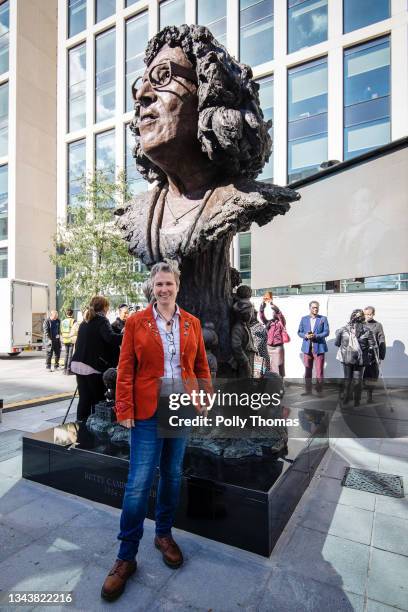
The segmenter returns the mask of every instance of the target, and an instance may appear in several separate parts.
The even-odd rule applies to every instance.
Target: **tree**
[[[110,180],[111,173],[97,170],[91,175],[80,180],[81,188],[75,199],[75,205],[68,207],[67,222],[59,224],[54,239],[55,252],[50,255],[50,259],[57,267],[58,272],[57,285],[62,297],[62,308],[70,307],[75,303],[79,303],[81,307],[85,306],[94,295],[102,294],[108,296],[112,306],[116,306],[123,301],[132,302],[141,300],[138,288],[147,277],[147,272],[142,272],[140,263],[128,253],[127,246],[114,222],[113,208],[130,200],[131,196],[122,172],[116,182]]]

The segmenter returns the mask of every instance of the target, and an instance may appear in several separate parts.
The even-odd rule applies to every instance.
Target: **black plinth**
[[[286,457],[273,456],[227,461],[199,451],[187,450],[185,460],[180,503],[175,524],[178,528],[262,555],[269,556],[283,529],[309,483],[327,447],[327,439],[314,437],[307,440],[289,440]],[[128,466],[128,451],[99,441],[82,426],[78,437],[80,444],[64,446],[54,443],[54,429],[23,436],[23,477],[89,499],[120,508],[127,478]],[[157,489],[155,485],[151,492],[148,517],[154,519],[154,503]]]

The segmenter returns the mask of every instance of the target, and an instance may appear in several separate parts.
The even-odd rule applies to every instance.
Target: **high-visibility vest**
[[[70,344],[72,341],[70,334],[71,329],[74,323],[74,318],[70,317],[65,319],[61,322],[60,334],[61,332],[61,337],[63,344]]]

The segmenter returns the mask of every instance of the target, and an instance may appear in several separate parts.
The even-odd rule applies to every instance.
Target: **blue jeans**
[[[187,438],[157,438],[157,416],[144,420],[136,420],[131,432],[130,467],[124,497],[118,538],[121,542],[118,557],[123,560],[131,561],[135,559],[143,532],[143,524],[147,513],[149,497],[157,466],[160,466],[160,477],[158,486],[155,517],[156,521],[156,535],[162,537],[170,534],[178,504],[184,455]]]

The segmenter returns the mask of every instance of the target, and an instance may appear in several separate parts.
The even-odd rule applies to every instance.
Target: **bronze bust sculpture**
[[[259,103],[258,84],[252,80],[252,68],[236,61],[204,26],[168,26],[150,40],[145,54],[146,72],[134,85],[135,116],[131,127],[136,139],[134,152],[137,168],[146,179],[155,184],[152,190],[139,195],[125,208],[116,211],[119,225],[132,253],[149,266],[164,259],[177,260],[181,270],[180,305],[203,320],[213,322],[219,338],[220,358],[225,362],[230,356],[230,315],[232,303],[232,279],[234,272],[230,265],[230,244],[235,233],[249,230],[252,221],[264,226],[277,214],[285,214],[289,209],[289,203],[300,198],[294,190],[254,181],[271,153],[271,139]]]

